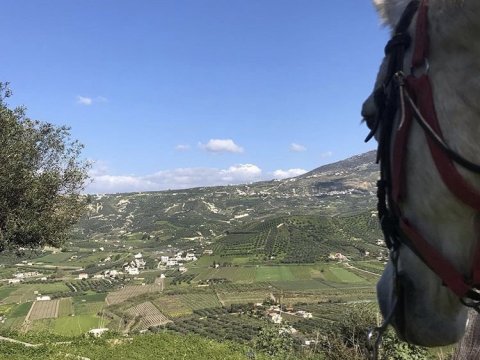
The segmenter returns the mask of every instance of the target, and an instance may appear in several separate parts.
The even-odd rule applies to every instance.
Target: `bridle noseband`
[[[381,226],[395,271],[395,275],[398,279],[397,259],[400,246],[404,245],[420,258],[464,304],[480,312],[480,245],[475,252],[474,261],[470,274],[466,275],[458,271],[454,265],[429,243],[402,212],[399,205],[406,199],[406,155],[411,126],[414,121],[423,129],[432,158],[442,180],[452,194],[466,205],[480,212],[480,193],[473,188],[458,171],[455,164],[480,175],[480,166],[471,162],[450,148],[444,140],[435,110],[432,87],[428,73],[429,69],[428,56],[429,46],[428,23],[428,0],[412,0],[407,6],[395,28],[394,34],[384,50],[388,59],[385,81],[373,94],[377,111],[375,121],[365,141],[369,141],[374,135],[378,135],[377,161],[380,165],[380,179],[377,183],[378,211]],[[411,44],[409,29],[415,14],[417,15],[415,40],[410,75],[404,73],[404,63],[405,55]],[[374,345],[377,351],[381,340],[381,336],[394,316],[393,310],[381,326],[375,329],[369,336],[378,335]],[[399,281],[395,281],[397,293],[402,290]],[[419,69],[424,71],[421,75],[415,76]],[[400,113],[400,120],[397,125],[395,120]],[[397,300],[394,307],[400,307]]]

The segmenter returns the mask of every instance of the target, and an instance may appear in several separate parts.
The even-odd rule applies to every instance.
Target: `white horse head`
[[[430,0],[428,14],[429,44],[429,75],[433,90],[433,98],[439,123],[448,146],[472,162],[480,164],[480,0]],[[471,271],[475,253],[480,237],[480,219],[478,211],[460,201],[447,187],[442,180],[432,158],[424,132],[418,124],[413,121],[405,150],[405,181],[406,195],[398,205],[402,213],[434,248],[458,271],[467,277]],[[396,267],[390,260],[377,286],[377,294],[383,317],[388,318],[400,337],[412,343],[427,346],[439,346],[454,343],[461,338],[465,330],[468,308],[463,305],[457,295],[444,285],[441,279],[408,247],[402,244],[397,253]],[[373,0],[382,19],[393,29],[410,1],[406,0]],[[363,104],[362,115],[370,126],[374,121],[377,110],[373,94]],[[474,189],[480,192],[480,176],[455,165],[462,176]],[[382,63],[375,86],[376,90],[385,82],[388,54]],[[410,46],[405,54],[403,68],[405,72],[410,72],[414,46]],[[416,14],[407,30],[415,43]],[[399,126],[400,114],[396,114],[394,129]]]

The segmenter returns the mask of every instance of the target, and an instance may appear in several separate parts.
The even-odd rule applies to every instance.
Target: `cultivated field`
[[[125,286],[123,289],[109,293],[105,300],[108,305],[112,305],[121,303],[131,298],[144,294],[148,293],[161,292],[162,287],[157,284],[152,284],[150,285],[141,285]]]
[[[138,325],[135,326],[136,329],[147,329],[152,326],[157,326],[166,324],[172,321],[163,314],[150,302],[145,302],[128,309],[126,313],[136,318],[139,317]]]
[[[43,319],[54,318],[58,317],[59,308],[60,300],[51,300],[49,301],[37,301],[33,302],[32,306],[28,315],[27,316],[26,321],[31,321]]]
[[[20,303],[28,301],[33,301],[36,297],[35,291],[44,295],[52,294],[59,292],[66,292],[70,291],[68,287],[62,282],[56,282],[54,283],[23,284],[19,285],[5,285],[2,291],[9,295],[2,299],[2,303]]]
[[[59,300],[58,317],[70,316],[70,315],[74,314],[72,299],[70,298],[63,298]]]

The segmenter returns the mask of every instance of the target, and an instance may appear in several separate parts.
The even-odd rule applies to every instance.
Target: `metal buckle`
[[[423,75],[428,75],[430,68],[430,66],[428,58],[425,58],[422,66],[413,67],[413,65],[410,70],[410,75],[416,78],[417,78]]]

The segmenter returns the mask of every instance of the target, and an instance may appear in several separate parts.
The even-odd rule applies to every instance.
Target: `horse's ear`
[[[388,25],[392,28],[394,28],[401,16],[404,10],[408,4],[410,0],[373,0],[373,3],[377,10],[383,22]]]

